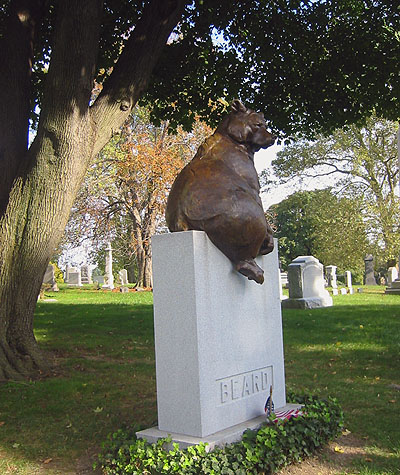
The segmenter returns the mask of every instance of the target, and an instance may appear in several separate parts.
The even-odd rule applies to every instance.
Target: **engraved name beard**
[[[219,381],[220,387],[220,401],[222,404],[244,398],[267,390],[270,383],[268,373],[273,369],[271,367],[233,376]]]

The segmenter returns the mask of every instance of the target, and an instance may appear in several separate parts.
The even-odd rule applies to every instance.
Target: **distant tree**
[[[189,133],[178,127],[175,133],[170,132],[168,122],[163,122],[157,127],[150,123],[148,110],[137,107],[127,122],[102,151],[88,173],[74,206],[71,218],[67,227],[67,237],[70,242],[74,241],[78,244],[83,237],[103,246],[107,240],[112,240],[116,258],[137,270],[135,281],[139,287],[148,287],[152,285],[151,270],[151,253],[150,238],[157,230],[165,226],[164,215],[168,192],[177,174],[194,155],[198,147],[211,132],[210,128],[200,121],[196,121],[193,131]]]
[[[398,123],[379,118],[374,115],[366,121],[364,128],[352,125],[336,130],[329,136],[319,135],[314,142],[302,139],[286,146],[271,164],[281,183],[306,178],[312,178],[320,182],[325,176],[337,176],[336,192],[340,192],[340,196],[347,196],[352,199],[358,198],[362,205],[362,211],[370,242],[374,244],[375,252],[384,260],[396,258],[400,250],[400,210],[398,194],[399,172],[397,157],[397,143],[396,136]]]
[[[269,211],[274,214],[275,225],[277,229],[276,236],[279,240],[279,255],[284,269],[295,258],[301,255],[312,255],[317,258],[325,265],[336,265],[341,273],[348,269],[356,275],[361,275],[363,268],[363,258],[370,248],[368,242],[366,229],[360,209],[360,204],[357,199],[339,198],[329,189],[312,191],[298,192],[293,194],[279,204],[271,206]]]

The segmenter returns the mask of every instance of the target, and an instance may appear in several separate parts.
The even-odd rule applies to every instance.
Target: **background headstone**
[[[92,278],[91,270],[89,265],[82,265],[80,271],[81,269],[81,280],[82,284],[91,284],[93,283]]]
[[[81,276],[80,269],[77,269],[77,271],[72,273],[70,268],[69,273],[68,286],[77,287],[81,287],[82,285],[81,280]]]
[[[114,280],[112,266],[112,252],[111,243],[108,243],[108,247],[106,249],[107,253],[106,255],[105,276],[105,283],[102,288],[105,289],[110,289],[110,290],[114,289]]]
[[[398,278],[398,273],[397,268],[393,266],[388,268],[388,284],[389,286],[392,282]]]
[[[345,283],[348,290],[349,294],[354,294],[354,290],[352,286],[352,276],[350,271],[345,271]]]
[[[373,257],[372,255],[368,255],[364,257],[365,269],[365,285],[377,285],[374,274],[374,262]]]
[[[333,305],[332,299],[329,294],[324,285],[323,270],[322,264],[314,256],[299,256],[291,262],[288,268],[289,292],[289,299],[283,300],[281,305],[287,308],[313,308],[329,306]]]
[[[59,291],[55,278],[55,273],[54,266],[50,263],[47,267],[43,280],[43,284],[47,284],[51,285],[51,291],[55,291],[55,292]]]
[[[92,277],[93,282],[97,282],[99,284],[104,284],[104,276],[102,275],[97,274],[93,274]]]
[[[118,273],[120,281],[123,286],[128,285],[128,271],[125,269],[121,269]]]
[[[328,286],[332,288],[332,291],[333,295],[338,295],[337,283],[337,279],[336,272],[337,266],[331,265],[325,267],[326,277]]]

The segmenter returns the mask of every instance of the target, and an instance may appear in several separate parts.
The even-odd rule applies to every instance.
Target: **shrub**
[[[272,473],[286,465],[310,455],[318,448],[337,436],[343,427],[343,412],[335,399],[321,399],[308,395],[292,395],[287,398],[293,402],[304,404],[304,416],[274,423],[269,421],[256,431],[249,430],[245,432],[241,441],[207,452],[204,443],[181,450],[175,442],[171,451],[165,448],[166,443],[170,443],[171,439],[160,439],[157,443],[151,444],[144,440],[136,438],[135,433],[139,428],[121,429],[109,436],[99,457],[100,464],[106,474],[226,474],[239,475],[256,474],[261,472]]]

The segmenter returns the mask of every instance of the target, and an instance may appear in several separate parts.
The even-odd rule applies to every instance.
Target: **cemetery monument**
[[[332,287],[332,294],[334,295],[338,295],[337,280],[336,272],[337,266],[331,265],[325,267],[327,282],[328,286]]]
[[[171,191],[167,209],[167,222],[173,233],[152,236],[158,426],[139,432],[138,436],[153,442],[169,434],[183,448],[203,441],[209,444],[208,448],[238,440],[247,428],[256,428],[265,420],[264,407],[272,387],[275,408],[286,407],[278,257],[273,245],[271,231],[265,219],[259,194],[259,185],[253,162],[254,152],[271,144],[274,138],[266,131],[264,118],[235,101],[232,112],[222,122],[213,136],[202,145],[194,158],[178,177]]]
[[[314,256],[299,256],[291,262],[288,267],[289,293],[289,298],[282,301],[282,306],[286,308],[297,308],[308,309],[320,307],[333,306],[332,298],[329,293],[325,288],[323,274],[323,266]]]
[[[105,282],[106,282],[102,287],[103,289],[107,289],[111,290],[114,289],[114,280],[112,268],[112,252],[111,243],[108,243],[108,245],[106,249],[107,253],[106,255],[105,276]]]
[[[370,254],[365,256],[364,260],[365,264],[365,285],[377,285],[377,283],[375,279],[374,270],[374,261],[373,256]]]
[[[52,264],[48,264],[43,280],[43,284],[47,284],[51,285],[51,291],[58,292],[59,290],[55,278],[55,272],[54,267]]]
[[[92,278],[92,273],[89,265],[85,264],[87,265],[82,265],[80,271],[81,269],[81,280],[82,284],[91,284],[93,283]]]

